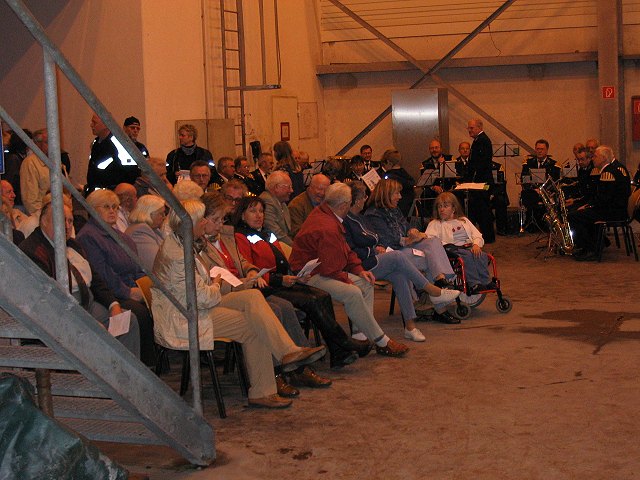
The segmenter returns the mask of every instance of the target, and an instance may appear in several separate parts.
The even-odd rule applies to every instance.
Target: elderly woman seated
[[[249,390],[249,405],[254,407],[283,408],[290,406],[291,401],[278,395],[272,367],[271,355],[279,359],[284,371],[291,371],[311,363],[325,354],[325,347],[309,348],[295,346],[260,292],[254,289],[242,290],[222,295],[222,280],[220,276],[211,278],[200,248],[205,229],[211,220],[205,217],[205,206],[200,200],[187,200],[182,203],[193,223],[193,237],[201,242],[194,242],[196,273],[195,277],[198,314],[199,345],[201,349],[213,349],[215,336],[228,337],[242,344],[251,386]],[[182,221],[173,210],[168,217],[172,233],[166,237],[155,260],[154,272],[165,286],[182,304],[186,305],[185,271],[183,241],[179,232]],[[178,349],[188,349],[188,328],[187,321],[178,310],[159,289],[153,288],[153,311],[155,318],[155,335],[158,343],[169,348]]]
[[[234,287],[226,281],[222,282],[221,291],[223,296],[233,291],[238,291],[253,287],[266,285],[263,279],[257,277],[259,268],[249,262],[239,253],[232,227],[223,225],[223,221],[228,211],[232,208],[222,194],[218,192],[212,192],[204,194],[203,199],[205,206],[205,217],[208,221],[205,227],[205,235],[201,238],[202,248],[199,258],[205,263],[205,267],[209,270],[213,267],[219,267],[225,269],[243,281],[241,285]],[[263,291],[268,303],[296,345],[301,346],[308,346],[308,342],[301,327],[296,309],[292,303],[286,299],[271,295],[271,292]],[[308,365],[289,375],[291,383],[314,388],[321,388],[331,386],[331,380],[319,376]],[[294,397],[299,395],[299,391],[287,383],[286,376],[282,374],[281,367],[276,366],[277,374],[276,378],[279,396]],[[303,316],[303,311],[297,311]]]
[[[140,331],[140,353],[141,359],[145,364],[150,366],[155,363],[155,349],[153,339],[153,321],[143,299],[142,291],[136,286],[136,280],[145,275],[139,266],[129,257],[125,251],[99,224],[96,219],[91,218],[78,233],[77,240],[82,246],[92,267],[106,283],[124,309],[129,309],[135,314],[138,320]],[[130,237],[114,229],[120,200],[112,190],[95,190],[87,198],[87,203],[97,211],[103,221],[107,223],[115,234],[136,253],[136,245]]]
[[[392,284],[397,296],[405,326],[404,337],[417,342],[425,341],[425,337],[416,326],[415,321],[417,317],[413,301],[413,289],[419,289],[427,293],[437,312],[442,313],[446,310],[446,306],[461,294],[458,290],[448,289],[442,289],[430,283],[408,258],[403,252],[395,250],[388,252],[379,244],[378,235],[368,229],[361,213],[367,198],[364,182],[355,181],[350,184],[352,196],[350,211],[345,218],[343,224],[346,231],[346,238],[349,245],[362,261],[363,267],[375,275],[376,279],[389,280]]]
[[[359,356],[365,356],[371,349],[371,343],[351,340],[340,326],[336,323],[331,296],[322,290],[306,285],[305,279],[292,275],[289,264],[280,244],[273,233],[264,227],[264,201],[259,197],[252,196],[243,198],[234,217],[236,228],[235,236],[241,255],[260,268],[269,268],[273,270],[266,274],[258,285],[265,293],[287,299],[306,313],[308,317],[322,333],[330,353],[330,364],[332,368],[338,369],[354,362]]]
[[[411,228],[398,206],[400,200],[402,187],[400,183],[391,179],[381,179],[376,185],[368,202],[368,207],[364,215],[365,219],[370,230],[378,235],[378,246],[385,249],[401,250],[417,269],[426,273],[429,280],[437,286],[443,288],[454,288],[448,280],[455,276],[447,255],[439,239],[429,237],[415,228]],[[461,323],[447,311],[440,313],[436,311],[433,319],[445,323]]]
[[[154,195],[144,195],[138,199],[135,208],[129,213],[129,226],[125,232],[135,243],[137,248],[137,252],[143,267],[151,272],[155,258],[164,237],[161,227],[166,215],[166,205],[164,201],[161,197]]]

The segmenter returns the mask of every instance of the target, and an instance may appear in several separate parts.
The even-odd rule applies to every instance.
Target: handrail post
[[[54,233],[54,246],[56,273],[56,278],[66,291],[69,284],[66,249],[66,234],[63,204],[63,197],[61,165],[60,138],[58,115],[58,106],[56,72],[55,63],[47,50],[43,47],[45,101],[47,122],[48,144],[48,155],[52,163],[52,167],[49,171]]]

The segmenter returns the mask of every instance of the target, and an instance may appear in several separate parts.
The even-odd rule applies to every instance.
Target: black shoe
[[[606,236],[604,236],[603,239],[603,244],[606,249],[608,247],[612,244],[611,243],[610,239]]]
[[[358,353],[355,351],[343,350],[341,349],[337,351],[330,353],[330,368],[335,370],[340,369],[347,365],[354,363],[358,358]]]
[[[440,288],[456,289],[455,285],[445,278],[444,278],[439,279],[434,281],[434,285]]]
[[[450,324],[459,324],[461,323],[460,319],[455,318],[452,314],[447,311],[446,311],[442,313],[434,312],[433,320],[441,323]]]

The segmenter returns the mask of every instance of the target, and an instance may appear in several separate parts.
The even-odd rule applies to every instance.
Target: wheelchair
[[[495,259],[491,254],[485,252],[487,256],[491,273],[491,284],[492,288],[478,291],[471,293],[471,286],[467,284],[466,279],[464,262],[463,258],[456,256],[453,252],[447,252],[453,270],[456,275],[453,283],[462,293],[456,300],[456,307],[452,313],[459,319],[467,319],[471,314],[472,309],[477,308],[485,299],[487,294],[496,293],[497,297],[495,304],[498,312],[505,314],[511,311],[512,305],[511,299],[502,293],[500,286]]]

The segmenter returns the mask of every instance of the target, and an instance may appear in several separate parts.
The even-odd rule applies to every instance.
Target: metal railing
[[[63,285],[68,285],[68,274],[66,266],[66,248],[63,203],[63,185],[80,202],[97,222],[142,269],[188,321],[188,327],[191,381],[193,386],[193,408],[199,414],[203,413],[198,332],[198,318],[195,285],[195,262],[193,252],[193,225],[189,215],[178,200],[159,177],[132,141],[122,130],[110,113],[86,84],[74,68],[48,37],[43,28],[21,0],[4,0],[43,49],[45,96],[50,158],[41,151],[4,109],[0,106],[0,115],[33,152],[40,158],[50,170],[54,233],[54,244],[57,279]],[[138,257],[119,237],[113,228],[101,219],[96,210],[89,206],[84,198],[61,172],[60,149],[60,135],[57,104],[57,81],[55,73],[56,66],[60,69],[76,90],[101,119],[138,165],[156,190],[176,213],[181,220],[181,233],[183,241],[185,266],[186,310],[180,303],[152,272],[142,266]]]

